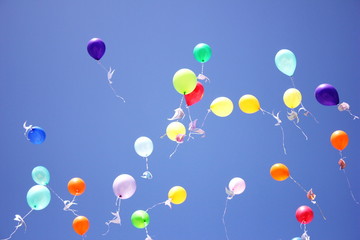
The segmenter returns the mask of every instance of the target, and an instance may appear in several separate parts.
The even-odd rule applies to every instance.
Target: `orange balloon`
[[[286,165],[279,163],[277,163],[272,166],[270,170],[270,174],[272,177],[274,179],[278,181],[282,181],[287,179],[290,175],[290,173]]]
[[[84,193],[85,189],[86,189],[86,185],[84,181],[80,178],[72,178],[68,183],[68,190],[70,193],[70,194],[78,196]]]
[[[349,140],[347,133],[341,130],[338,130],[333,132],[330,138],[331,143],[334,148],[341,151],[345,149],[348,144]]]
[[[73,221],[73,222],[72,226],[75,232],[80,235],[84,235],[88,230],[90,226],[89,220],[84,216],[77,216]]]

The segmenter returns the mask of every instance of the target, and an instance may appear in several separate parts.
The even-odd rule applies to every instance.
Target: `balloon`
[[[213,101],[210,106],[211,111],[216,115],[220,117],[225,117],[231,114],[233,110],[233,104],[231,100],[229,98],[225,97],[219,97],[214,100]]]
[[[324,83],[324,84],[319,85],[315,90],[315,96],[318,102],[323,105],[327,106],[331,106],[339,104],[339,96],[337,90],[332,85]]]
[[[75,232],[80,235],[84,235],[88,230],[90,226],[89,220],[84,216],[77,216],[73,221],[72,226]]]
[[[27,195],[27,202],[31,209],[32,208],[34,210],[41,210],[47,207],[50,202],[51,198],[51,196],[50,192],[47,187],[40,185],[36,185],[32,187],[31,187],[28,192]]]
[[[258,100],[255,96],[248,94],[243,96],[239,99],[239,106],[241,110],[245,113],[250,114],[254,113],[260,110],[260,104]]]
[[[295,88],[288,88],[290,89],[286,90],[283,96],[283,100],[285,104],[288,108],[295,108],[299,106],[302,100],[302,96],[300,91]]]
[[[180,134],[185,135],[186,133],[186,129],[184,125],[182,123],[178,122],[172,122],[167,126],[166,133],[166,134],[170,140],[175,141],[176,141],[176,137]]]
[[[203,85],[199,82],[198,81],[195,88],[191,93],[184,95],[186,102],[187,106],[190,106],[200,101],[202,98],[204,94],[204,89]]]
[[[344,150],[347,147],[349,140],[347,133],[341,130],[338,130],[333,132],[330,138],[331,143],[334,148],[340,151]]]
[[[296,237],[291,240],[303,240],[299,237]]]
[[[144,228],[148,226],[150,219],[149,215],[146,211],[140,210],[138,210],[134,212],[131,217],[131,221],[134,227],[139,228]]]
[[[211,50],[210,46],[204,43],[200,43],[196,45],[193,51],[194,56],[197,61],[201,63],[207,62],[210,58],[212,54],[212,50]]]
[[[192,92],[195,88],[197,83],[197,78],[195,74],[195,73],[188,69],[179,69],[175,74],[173,78],[173,85],[176,91],[177,91],[181,94],[188,94]]]
[[[287,179],[290,175],[290,173],[288,169],[284,164],[278,163],[272,166],[270,170],[270,174],[272,177],[274,179],[278,181],[282,181]]]
[[[32,177],[35,182],[40,185],[47,185],[49,183],[50,179],[50,174],[48,170],[45,167],[41,166],[36,166],[32,171]]]
[[[180,204],[184,202],[186,200],[187,196],[186,190],[183,187],[179,186],[175,186],[171,188],[168,193],[168,197],[171,201],[172,203],[176,204]]]
[[[84,181],[80,178],[72,178],[68,183],[68,190],[70,194],[78,196],[84,193],[85,189],[86,189],[86,185]]]
[[[35,126],[33,127],[31,127],[31,128],[27,134],[27,136],[28,140],[34,144],[40,144],[44,142],[46,138],[46,134],[44,130],[42,128]]]
[[[121,199],[127,199],[129,198],[135,193],[136,189],[136,182],[134,178],[130,175],[126,174],[122,174],[117,177],[116,178],[113,183],[113,191],[116,196]]]
[[[153,150],[153,143],[151,139],[147,137],[143,136],[141,137],[140,137],[135,141],[134,146],[135,150],[138,155],[142,157],[146,157],[150,156]]]
[[[314,218],[314,214],[311,208],[305,205],[300,207],[296,210],[296,217],[297,221],[298,221],[302,224],[306,224],[310,223],[313,219]]]
[[[88,42],[87,49],[87,50],[90,56],[94,58],[96,60],[100,60],[104,54],[106,49],[105,43],[99,38],[93,38]]]
[[[275,59],[275,63],[278,69],[283,73],[288,76],[292,77],[296,68],[296,58],[294,54],[294,53],[287,49],[282,49],[276,54]]]
[[[230,190],[236,195],[243,193],[246,187],[245,181],[242,178],[236,177],[229,182],[228,186],[229,190]]]

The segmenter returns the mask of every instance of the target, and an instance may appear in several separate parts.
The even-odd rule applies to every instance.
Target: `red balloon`
[[[197,84],[194,90],[190,93],[185,95],[185,98],[187,106],[190,106],[200,101],[202,98],[204,94],[204,89],[203,85],[199,82],[197,82]]]
[[[314,214],[311,208],[307,206],[300,206],[296,211],[296,217],[297,221],[298,221],[303,224],[307,224],[311,222],[313,220],[314,216]]]

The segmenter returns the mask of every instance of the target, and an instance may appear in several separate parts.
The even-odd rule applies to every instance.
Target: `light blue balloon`
[[[296,237],[291,240],[303,240],[299,237]]]
[[[45,167],[41,166],[36,166],[32,171],[32,177],[35,182],[40,185],[45,185],[49,184],[50,178],[50,174],[49,172]]]
[[[135,141],[134,146],[136,153],[142,157],[146,157],[150,156],[153,150],[153,143],[150,138],[143,136],[141,137],[140,137]]]
[[[47,207],[50,202],[51,198],[51,196],[50,192],[47,187],[40,185],[36,185],[32,187],[31,187],[28,192],[27,195],[27,202],[31,209],[32,208],[34,210],[41,210]]]
[[[292,77],[294,73],[296,68],[296,58],[294,54],[294,53],[287,49],[282,49],[276,54],[275,59],[275,63],[277,67],[280,71],[288,76]]]

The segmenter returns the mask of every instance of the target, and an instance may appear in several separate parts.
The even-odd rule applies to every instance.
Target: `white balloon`
[[[150,138],[143,136],[141,137],[140,137],[135,141],[134,146],[136,153],[142,157],[146,157],[150,156],[153,150],[153,143]]]
[[[230,181],[228,186],[230,191],[231,191],[236,195],[243,193],[246,187],[245,181],[242,178],[236,177]]]

